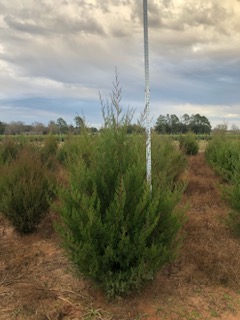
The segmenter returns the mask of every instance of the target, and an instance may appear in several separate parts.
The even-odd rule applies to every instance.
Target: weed
[[[210,310],[210,315],[215,318],[216,318],[220,317],[219,313],[214,309],[210,309],[209,312]]]
[[[108,317],[106,314],[103,319],[103,313],[104,313],[102,309],[96,309],[92,307],[81,317],[81,319],[86,320],[111,320],[111,317]]]

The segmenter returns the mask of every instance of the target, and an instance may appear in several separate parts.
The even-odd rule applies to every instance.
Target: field
[[[231,233],[224,222],[231,208],[222,200],[219,188],[220,180],[213,171],[206,163],[203,151],[206,144],[202,144],[198,156],[188,156],[188,168],[186,175],[189,182],[180,206],[187,206],[188,221],[184,228],[184,244],[175,263],[168,266],[158,274],[156,279],[148,284],[142,291],[125,297],[112,300],[106,299],[102,292],[91,282],[75,275],[73,267],[66,257],[59,245],[59,239],[52,226],[52,222],[56,217],[53,211],[41,224],[37,232],[29,235],[22,236],[16,233],[6,220],[0,215],[0,229],[0,320],[14,319],[23,320],[75,320],[79,319],[88,320],[138,320],[142,319],[155,320],[208,320],[212,319],[233,320],[240,320],[240,242]]]

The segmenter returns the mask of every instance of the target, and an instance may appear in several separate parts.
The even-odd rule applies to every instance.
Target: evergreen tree
[[[103,107],[104,127],[99,136],[94,137],[86,134],[84,152],[82,147],[74,162],[69,163],[70,177],[70,185],[61,192],[62,203],[59,209],[61,217],[61,223],[58,228],[63,240],[64,245],[72,260],[82,274],[94,280],[111,296],[123,294],[140,287],[147,280],[152,279],[157,271],[165,264],[174,258],[179,244],[178,239],[178,233],[183,224],[183,216],[173,211],[183,190],[166,177],[160,182],[159,173],[158,159],[155,159],[154,168],[156,174],[153,180],[153,189],[151,194],[146,181],[145,154],[144,136],[128,136],[127,130],[132,115],[130,111],[123,115],[120,107],[121,93],[117,80],[110,103]],[[169,165],[173,158],[172,154],[165,162]],[[173,146],[172,153],[177,152]],[[161,177],[165,175],[164,168]]]
[[[59,132],[62,134],[66,134],[68,131],[68,126],[66,122],[63,118],[59,117],[61,118],[58,118],[56,123],[59,129]]]
[[[6,124],[0,121],[0,135],[3,135],[5,130]]]
[[[196,133],[197,134],[207,134],[211,133],[211,125],[209,121],[205,116],[201,116],[200,114],[196,114],[191,116],[189,126],[192,132]]]
[[[174,114],[169,115],[168,113],[166,116],[162,115],[160,115],[157,119],[155,126],[155,131],[162,134],[174,134],[185,133],[191,131],[197,134],[207,134],[211,133],[211,125],[209,121],[205,116],[201,116],[200,114],[197,114],[190,116],[188,114],[184,114],[180,119]]]

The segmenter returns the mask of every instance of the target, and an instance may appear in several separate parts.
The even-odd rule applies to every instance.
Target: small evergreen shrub
[[[81,147],[83,139],[82,136],[76,135],[78,136],[73,136],[69,135],[71,136],[66,137],[63,143],[59,148],[57,152],[57,158],[60,163],[64,165],[67,165],[67,161],[68,163],[70,157],[73,158],[81,152],[82,147]]]
[[[0,145],[0,163],[4,164],[13,160],[17,158],[18,155],[20,150],[21,150],[22,146],[17,140],[12,138],[13,137],[4,137]]]
[[[224,199],[229,203],[233,210],[233,211],[230,212],[227,220],[228,224],[235,235],[240,236],[240,182],[239,178],[236,182],[236,180],[224,185],[222,188],[222,194]],[[239,176],[240,172],[239,172],[238,176]]]
[[[228,139],[225,135],[217,135],[208,145],[206,149],[205,154],[207,161],[213,166],[215,171],[226,181],[231,181],[235,179],[238,181],[239,176],[235,175],[240,172],[240,142],[237,140]]]
[[[52,169],[56,168],[57,162],[57,161],[58,141],[56,137],[52,135],[48,135],[45,141],[44,140],[44,145],[41,150],[41,158],[44,163],[51,169]]]
[[[158,181],[158,175],[153,175],[153,187],[150,193],[150,187],[146,182],[145,140],[141,137],[127,135],[127,127],[130,117],[128,113],[123,117],[119,106],[120,98],[120,92],[117,85],[116,90],[112,98],[112,103],[104,113],[105,126],[98,138],[87,135],[83,137],[85,147],[80,149],[74,160],[71,156],[68,164],[70,179],[69,185],[60,191],[61,204],[58,209],[62,221],[56,226],[62,238],[63,245],[67,251],[70,258],[83,275],[93,280],[102,287],[108,296],[121,295],[140,288],[145,281],[152,279],[157,271],[163,266],[174,259],[180,244],[179,232],[185,221],[184,215],[174,209],[182,194],[182,187],[178,187],[177,180],[173,184],[166,180]],[[171,157],[169,152],[166,162],[174,161],[175,156]],[[156,162],[160,159],[162,154],[158,154]],[[156,163],[155,168],[161,168]]]
[[[64,165],[67,158],[67,151],[65,147],[66,141],[65,139],[64,145],[61,145],[58,149],[56,156],[56,157],[60,164],[61,163],[63,165]]]
[[[0,210],[18,231],[21,232],[26,233],[34,231],[45,215],[49,207],[51,199],[53,195],[53,180],[50,179],[50,174],[46,167],[43,164],[37,153],[33,153],[33,148],[24,148],[17,159],[8,164],[6,164],[0,168],[0,191],[1,195],[0,204]]]
[[[157,182],[158,180],[161,184],[164,180],[170,187],[171,184],[174,188],[174,184],[178,181],[182,174],[185,170],[187,166],[187,160],[185,155],[177,149],[172,141],[169,137],[160,136],[156,134],[152,134],[152,165],[153,175],[158,177]]]
[[[199,147],[198,141],[196,140],[196,136],[192,133],[188,133],[185,135],[181,135],[180,138],[179,142],[180,144],[180,150],[182,150],[185,154],[190,155],[195,155],[198,153]]]
[[[222,193],[223,198],[229,203],[233,210],[229,215],[227,221],[232,230],[236,235],[240,236],[240,143],[239,141],[221,134],[214,137],[214,139],[209,143],[205,153],[207,161],[222,178],[226,183],[221,187]]]

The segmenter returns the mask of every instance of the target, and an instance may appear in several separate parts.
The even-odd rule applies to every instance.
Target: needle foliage
[[[104,126],[99,135],[93,137],[87,134],[81,140],[81,147],[75,155],[71,154],[68,165],[69,175],[69,185],[61,189],[60,194],[61,203],[59,210],[61,221],[56,227],[62,238],[62,242],[70,258],[82,275],[95,281],[110,297],[125,294],[135,289],[139,289],[145,281],[153,279],[157,271],[167,263],[174,259],[180,244],[179,233],[185,221],[184,213],[174,210],[182,195],[183,185],[177,182],[180,171],[182,172],[186,163],[184,157],[174,146],[170,147],[168,142],[162,142],[161,148],[163,155],[157,152],[158,144],[153,145],[154,152],[153,179],[152,193],[146,181],[145,154],[145,137],[141,135],[131,136],[127,135],[127,129],[132,117],[131,109],[125,115],[120,107],[121,91],[118,81],[116,81],[110,103],[104,104],[103,109]]]

